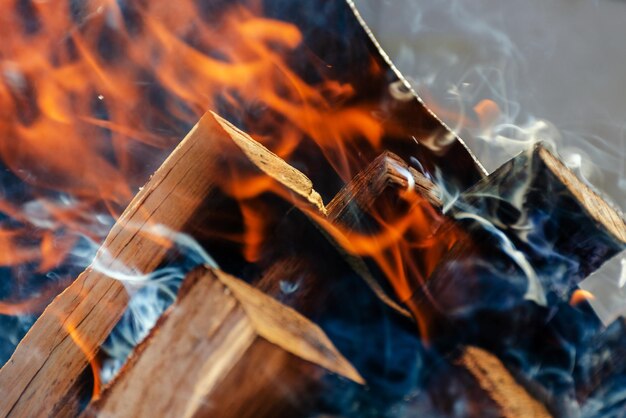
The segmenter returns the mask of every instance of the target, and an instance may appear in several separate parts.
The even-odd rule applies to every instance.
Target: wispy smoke
[[[170,253],[176,254],[175,261],[148,273],[139,272],[109,254],[105,247],[98,249],[96,244],[92,242],[77,249],[73,255],[77,264],[86,265],[93,259],[91,266],[94,270],[123,283],[130,296],[129,305],[124,315],[101,348],[108,357],[102,366],[101,377],[104,382],[111,380],[115,375],[133,349],[149,332],[166,309],[175,301],[181,282],[191,268],[200,265],[218,268],[218,264],[193,237],[185,233],[174,231],[163,225],[128,225],[127,228],[136,228],[144,237],[167,245]]]
[[[623,64],[621,60],[626,50],[611,41],[624,35],[623,20],[626,10],[624,2],[584,2],[556,1],[549,4],[540,1],[520,2],[437,0],[415,1],[409,0],[387,1],[359,0],[358,5],[381,43],[397,66],[411,81],[415,89],[442,120],[463,138],[489,172],[536,141],[554,144],[564,161],[580,175],[602,191],[619,206],[626,207],[626,143],[623,117],[626,101],[610,85],[623,85]],[[580,26],[590,27],[597,22],[604,29],[590,33],[571,29]]]

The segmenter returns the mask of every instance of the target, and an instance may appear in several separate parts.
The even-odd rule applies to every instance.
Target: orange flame
[[[99,398],[101,390],[100,366],[96,357],[96,354],[93,350],[94,344],[85,341],[85,336],[80,333],[74,325],[70,324],[65,324],[66,329],[74,342],[81,350],[88,360],[93,373],[93,388],[92,399],[96,400]]]
[[[303,79],[289,64],[288,55],[303,46],[303,35],[294,24],[261,17],[257,1],[250,1],[247,8],[237,5],[225,8],[219,21],[207,22],[196,1],[150,0],[123,12],[115,0],[83,1],[77,17],[54,2],[30,2],[28,25],[14,2],[4,1],[0,23],[0,109],[0,161],[22,185],[24,197],[0,196],[0,212],[11,221],[0,220],[0,266],[17,266],[34,262],[39,273],[52,269],[64,262],[81,235],[99,243],[108,229],[93,214],[109,213],[114,219],[155,167],[146,164],[148,156],[165,155],[180,137],[179,126],[190,126],[207,110],[225,107],[247,116],[249,133],[286,161],[299,151],[312,149],[320,153],[343,180],[349,180],[361,163],[354,149],[365,146],[380,151],[384,128],[371,103],[353,101],[355,91],[352,85],[325,77],[326,66],[321,62],[315,83]],[[402,195],[407,210],[400,214],[388,207],[374,214],[381,231],[371,236],[330,223],[317,214],[311,214],[349,253],[372,258],[392,283],[399,298],[406,301],[433,270],[438,259],[460,236],[455,230],[436,235],[437,231],[448,231],[440,214],[414,192]],[[250,261],[257,261],[269,229],[261,208],[252,205],[252,198],[267,192],[281,193],[267,177],[230,177],[225,192],[239,202],[245,231],[228,237],[244,245],[244,256]],[[78,346],[82,347],[84,339],[74,327],[68,330]],[[363,71],[380,72],[380,68],[372,61]],[[37,214],[29,213],[28,202],[37,202]],[[97,377],[93,354],[86,353]],[[172,245],[164,238],[163,246]]]
[[[594,300],[596,296],[592,293],[586,290],[582,289],[576,289],[572,294],[569,304],[572,306],[575,306],[580,304],[586,301]]]

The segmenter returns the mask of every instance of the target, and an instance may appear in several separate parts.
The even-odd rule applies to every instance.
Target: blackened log
[[[534,149],[515,158],[459,197],[449,212],[468,233],[468,240],[458,241],[429,278],[424,288],[413,297],[416,309],[429,320],[428,328],[436,344],[444,350],[466,344],[475,344],[491,351],[516,373],[517,380],[548,404],[550,411],[557,416],[576,416],[588,390],[577,387],[573,369],[585,366],[571,348],[578,347],[599,323],[598,318],[584,319],[594,314],[582,313],[583,307],[572,307],[569,303],[576,286],[581,280],[626,246],[626,228],[622,215],[570,171],[551,153],[539,144]],[[585,329],[574,330],[576,323],[589,324],[589,320],[595,324]]]

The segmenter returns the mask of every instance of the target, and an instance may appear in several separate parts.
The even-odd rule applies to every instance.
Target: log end
[[[622,214],[615,208],[604,200],[590,187],[582,181],[570,170],[554,155],[542,145],[538,145],[535,151],[548,168],[565,186],[576,198],[593,219],[600,224],[617,239],[626,246],[626,224]]]
[[[502,416],[506,418],[532,417],[539,418],[552,418],[550,414],[544,405],[531,396],[524,388],[520,386],[498,358],[486,351],[476,347],[469,346],[464,349],[457,362],[472,374],[480,386],[496,403],[501,408]]]
[[[291,308],[285,306],[244,282],[218,270],[210,270],[210,274],[223,283],[232,293],[239,302],[249,318],[259,336],[276,345],[296,356],[323,367],[330,371],[360,384],[365,384],[364,380],[352,365],[339,352],[323,331],[319,327]]]

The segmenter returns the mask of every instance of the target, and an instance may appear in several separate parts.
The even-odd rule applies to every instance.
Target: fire
[[[46,273],[64,264],[82,237],[99,244],[114,221],[159,162],[205,111],[211,109],[243,123],[251,135],[288,162],[299,153],[319,153],[344,181],[351,179],[367,158],[359,150],[380,152],[385,129],[383,121],[375,114],[376,104],[353,100],[356,92],[350,83],[331,78],[332,68],[309,54],[314,73],[304,80],[288,57],[296,51],[306,50],[304,34],[294,24],[264,17],[258,1],[224,7],[218,20],[209,20],[193,0],[129,2],[122,8],[117,1],[91,1],[79,3],[73,11],[54,2],[3,3],[0,19],[0,109],[0,160],[7,170],[6,182],[20,186],[14,191],[4,191],[0,199],[0,263],[24,274]],[[432,271],[438,259],[460,236],[455,230],[436,236],[445,223],[437,212],[416,193],[403,193],[405,211],[400,214],[388,207],[374,214],[382,229],[376,234],[361,234],[329,223],[317,214],[311,214],[350,253],[373,258],[387,277],[401,300],[407,300]],[[226,193],[239,202],[245,231],[229,238],[244,245],[244,257],[255,262],[270,231],[262,209],[251,205],[251,199],[265,192],[275,192],[275,183],[264,177],[228,177]],[[71,336],[80,347],[83,336],[70,328]],[[20,304],[2,310],[6,313],[21,313]],[[363,71],[381,72],[373,60]],[[162,244],[169,248],[171,242],[164,237]]]
[[[396,190],[400,202],[382,199],[367,212],[381,229],[373,233],[366,233],[345,227],[311,211],[309,213],[342,247],[352,254],[372,259],[393,287],[396,298],[408,305],[420,330],[422,340],[427,343],[431,335],[429,312],[424,311],[416,305],[412,299],[420,292],[437,265],[457,241],[468,239],[467,235],[451,222],[423,196],[413,190]],[[428,293],[417,297],[429,297]]]
[[[580,289],[576,289],[572,294],[571,298],[570,299],[570,305],[575,306],[587,301],[594,300],[596,296],[592,293],[586,290]]]
[[[86,337],[81,334],[73,324],[66,324],[65,326],[70,336],[76,345],[83,353],[87,358],[92,370],[93,378],[93,386],[92,399],[98,399],[100,395],[101,387],[100,370],[100,366],[96,357],[96,355],[92,350],[93,344],[89,344],[83,339]]]

